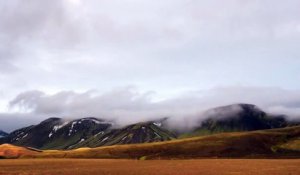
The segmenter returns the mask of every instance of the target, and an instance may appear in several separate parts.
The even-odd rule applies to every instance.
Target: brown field
[[[300,175],[300,159],[222,159],[204,159],[182,160],[151,160],[143,161],[139,160],[93,159],[6,159],[0,161],[0,175],[88,175],[92,174],[103,175],[141,175],[139,174],[148,175],[154,174],[177,175],[189,175],[193,174],[210,175],[254,175]]]

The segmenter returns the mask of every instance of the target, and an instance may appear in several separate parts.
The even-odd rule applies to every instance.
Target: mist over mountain
[[[185,134],[190,135],[204,135],[216,133],[229,132],[252,131],[257,130],[261,130],[285,127],[300,123],[295,121],[290,121],[286,119],[287,117],[283,115],[279,115],[269,114],[263,111],[258,107],[254,105],[250,104],[233,104],[235,105],[230,105],[216,108],[209,110],[205,112],[206,116],[205,119],[198,122],[198,126],[195,127],[189,132]]]
[[[177,138],[198,136],[226,132],[248,131],[281,128],[289,126],[298,125],[300,122],[290,121],[283,115],[279,115],[269,114],[263,111],[257,106],[250,104],[232,104],[234,105],[223,106],[211,109],[204,112],[198,118],[194,117],[189,120],[193,122],[193,126],[186,123],[178,123],[170,118],[162,118],[150,121],[145,121],[123,126],[119,125],[112,121],[90,117],[88,118],[72,119],[50,118],[38,124],[19,129],[0,139],[0,143],[10,143],[15,145],[31,147],[42,149],[71,149],[83,147],[93,147],[126,144],[145,143],[172,140]]]
[[[149,91],[144,92],[132,87],[116,89],[105,93],[100,93],[96,91],[88,91],[83,93],[71,91],[64,91],[52,94],[48,94],[42,91],[28,91],[20,94],[9,102],[9,113],[0,113],[0,128],[6,131],[12,131],[18,128],[27,126],[31,124],[36,124],[41,121],[54,116],[57,117],[73,119],[89,116],[115,121],[119,125],[124,126],[135,123],[167,117],[175,124],[179,122],[180,126],[175,127],[189,128],[196,124],[195,120],[203,119],[207,116],[206,111],[213,108],[230,104],[244,103],[249,104],[256,104],[264,111],[270,114],[285,114],[288,120],[296,120],[300,118],[300,105],[299,107],[300,92],[275,88],[239,87],[234,87],[218,88],[205,91],[195,91],[184,93],[176,97],[161,99],[156,99],[156,93]]]

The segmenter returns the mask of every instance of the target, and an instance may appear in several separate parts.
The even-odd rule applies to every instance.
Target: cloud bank
[[[188,92],[177,97],[158,101],[154,100],[155,92],[140,92],[138,89],[130,87],[117,89],[109,92],[100,94],[95,91],[89,91],[82,93],[78,93],[71,91],[65,91],[50,95],[40,91],[30,91],[24,92],[15,97],[10,103],[11,113],[6,117],[2,114],[1,120],[5,121],[0,127],[5,127],[11,129],[19,125],[19,122],[13,123],[16,119],[23,120],[22,124],[28,119],[31,123],[34,118],[35,123],[49,117],[75,118],[92,116],[102,118],[109,120],[115,120],[118,124],[123,125],[141,121],[168,117],[175,122],[182,123],[189,125],[193,123],[194,119],[201,120],[202,113],[211,108],[226,105],[241,103],[247,103],[254,104],[270,113],[279,114],[284,114],[289,115],[290,119],[300,119],[300,90],[286,90],[278,88],[239,87],[221,87],[203,91]],[[10,123],[8,127],[7,122]]]

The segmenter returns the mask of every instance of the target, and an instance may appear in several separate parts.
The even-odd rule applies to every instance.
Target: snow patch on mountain
[[[158,134],[159,133],[154,132],[154,134],[160,138],[162,137]]]
[[[29,134],[25,134],[21,139],[23,139],[27,137],[28,135]]]
[[[74,144],[69,146],[68,149],[75,147],[76,145],[85,141],[84,137],[83,139],[82,137],[81,140],[80,140]]]
[[[91,118],[82,118],[84,119],[80,119],[80,123],[84,121],[91,121],[97,124],[106,124],[113,125],[113,123],[105,121],[101,121],[97,119]]]
[[[12,139],[16,141],[17,141],[22,139],[26,137],[27,137],[28,134],[23,133],[25,132],[20,132],[19,134],[18,132],[16,138]]]
[[[122,138],[122,141],[126,139],[128,137],[126,136]]]
[[[162,123],[160,123],[154,122],[153,124],[159,127],[163,126],[162,125]]]
[[[77,121],[73,121],[75,122],[72,122],[72,124],[69,130],[68,136],[72,136],[71,135],[73,131],[74,126],[77,124]]]
[[[63,123],[62,124],[53,126],[53,130],[49,133],[48,137],[51,138],[51,136],[55,133],[60,129],[67,125],[68,123],[69,125],[69,121],[67,121]]]
[[[62,125],[57,125],[53,127],[53,131],[55,132],[65,126],[70,122],[67,121],[61,124]]]
[[[105,137],[101,142],[102,142],[106,141],[109,137]]]
[[[94,135],[94,137],[98,137],[96,136],[100,135],[104,134],[104,131],[102,131]]]

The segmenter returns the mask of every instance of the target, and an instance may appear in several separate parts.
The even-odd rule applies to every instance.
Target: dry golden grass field
[[[178,175],[190,175],[194,174],[209,175],[279,175],[300,175],[300,159],[204,159],[182,160],[149,160],[143,161],[139,160],[109,159],[7,159],[5,160],[0,160],[0,175],[103,175],[149,175],[153,174]]]

